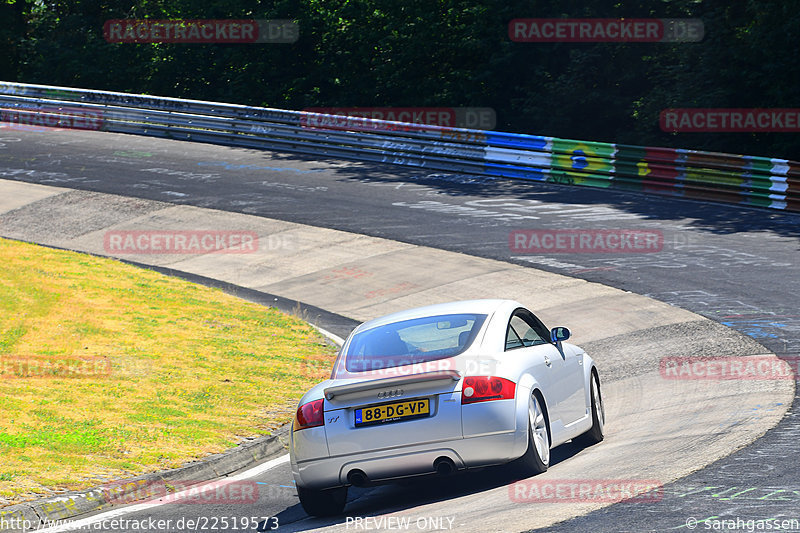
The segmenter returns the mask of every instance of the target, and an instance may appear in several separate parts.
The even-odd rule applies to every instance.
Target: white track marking
[[[103,521],[108,521],[126,515],[155,508],[172,502],[183,493],[192,490],[197,491],[208,485],[219,484],[219,480],[185,490],[179,493],[172,494],[170,500],[163,502],[153,500],[149,502],[131,505],[118,509],[98,514],[87,518],[71,521],[65,524],[44,529],[36,529],[37,533],[59,533],[84,528],[89,529],[92,524]],[[249,469],[231,477],[219,478],[224,482],[229,482],[252,478],[289,461],[289,455],[286,454]]]

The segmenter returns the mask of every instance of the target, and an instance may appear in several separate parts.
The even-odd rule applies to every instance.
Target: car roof
[[[517,301],[506,299],[475,299],[443,303],[414,308],[394,313],[368,321],[360,325],[354,332],[362,331],[383,325],[422,317],[452,314],[466,313],[490,315],[502,307],[523,307]]]

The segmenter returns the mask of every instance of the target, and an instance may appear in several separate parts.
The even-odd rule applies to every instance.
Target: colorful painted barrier
[[[10,126],[79,127],[135,134],[420,167],[434,170],[512,178],[561,184],[606,188],[800,212],[800,163],[783,159],[564,139],[532,135],[424,125],[381,120],[122,93],[16,83],[0,82],[0,120]]]

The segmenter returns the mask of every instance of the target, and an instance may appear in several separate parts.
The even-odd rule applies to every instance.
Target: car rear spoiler
[[[408,385],[414,383],[438,381],[457,381],[461,379],[461,374],[455,370],[441,370],[435,371],[372,380],[329,387],[324,389],[324,395],[326,399],[331,400],[337,396],[356,393],[370,390],[378,388],[388,388],[401,385]]]

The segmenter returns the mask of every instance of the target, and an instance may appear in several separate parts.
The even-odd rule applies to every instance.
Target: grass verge
[[[336,350],[325,342],[316,330],[295,317],[235,298],[225,293],[111,260],[0,239],[0,478],[0,506],[65,490],[73,490],[173,466],[236,446],[243,438],[264,434],[290,420],[299,394],[326,377]]]

